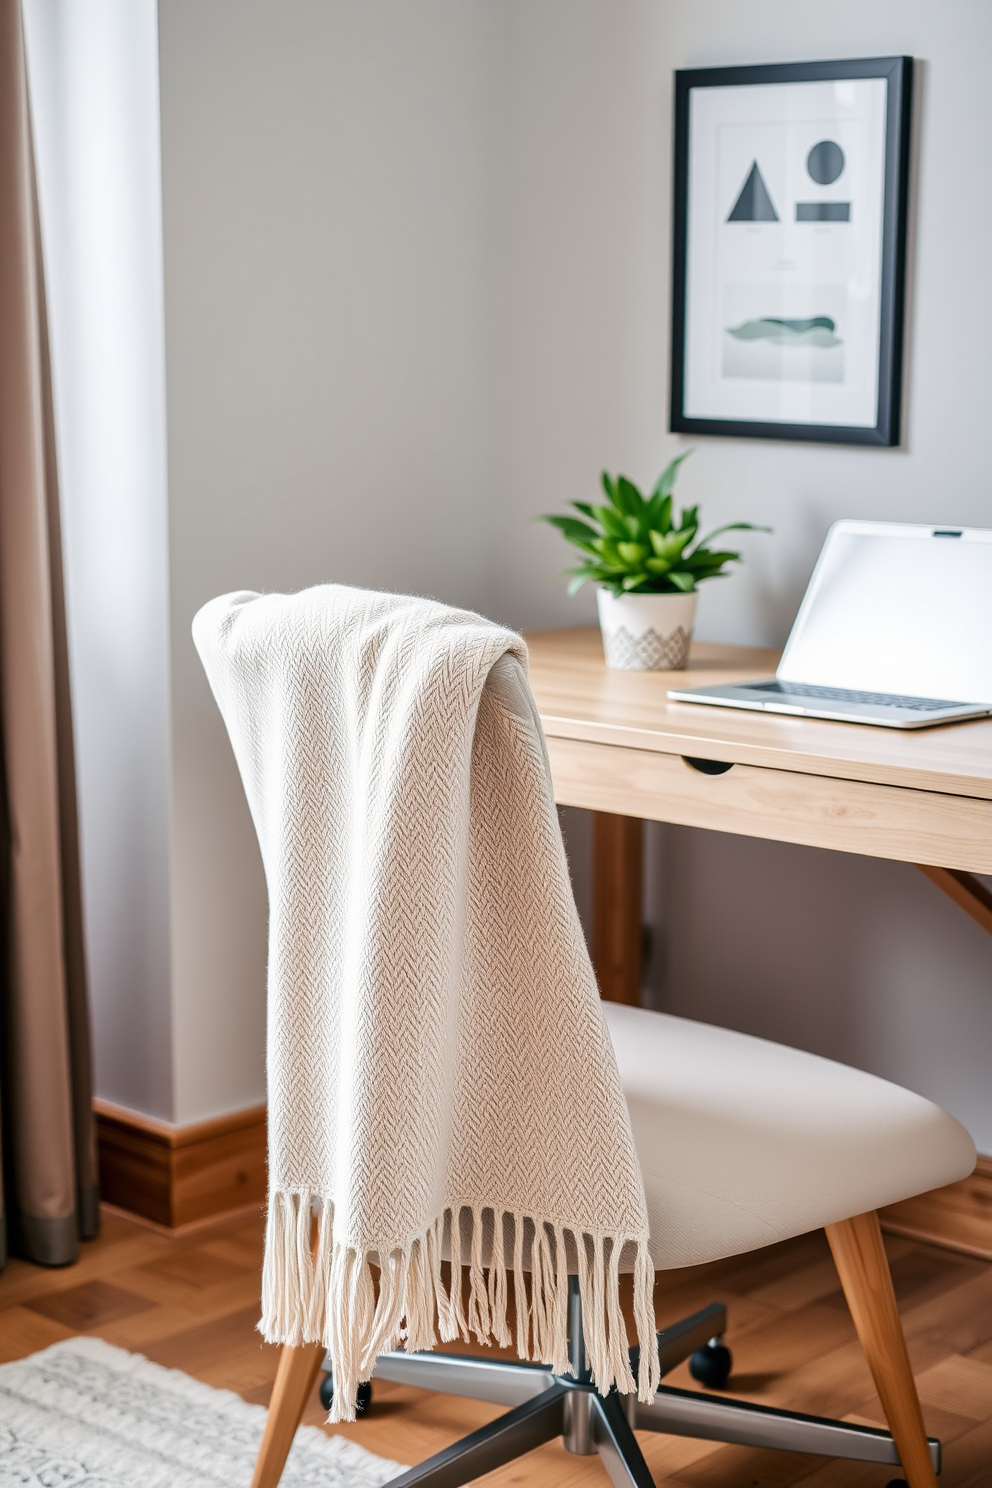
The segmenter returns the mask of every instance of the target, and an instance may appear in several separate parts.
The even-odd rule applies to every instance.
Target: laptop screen
[[[862,690],[992,704],[992,530],[844,521],[831,527],[777,672],[780,680]]]

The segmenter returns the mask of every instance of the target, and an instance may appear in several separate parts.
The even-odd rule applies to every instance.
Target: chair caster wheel
[[[323,1409],[330,1411],[334,1396],[334,1385],[332,1373],[327,1373],[322,1380],[319,1390],[319,1398]],[[364,1413],[371,1402],[372,1396],[372,1383],[367,1381],[359,1384],[356,1397],[356,1413],[360,1415]]]
[[[720,1342],[711,1342],[695,1352],[691,1357],[689,1367],[692,1377],[709,1389],[722,1389],[726,1384],[730,1376],[733,1362],[731,1351]]]

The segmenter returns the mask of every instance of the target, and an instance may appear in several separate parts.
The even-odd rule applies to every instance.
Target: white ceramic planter
[[[616,596],[604,588],[599,588],[597,596],[600,623],[607,665],[612,669],[680,670],[686,667],[696,608],[697,594],[630,594]]]

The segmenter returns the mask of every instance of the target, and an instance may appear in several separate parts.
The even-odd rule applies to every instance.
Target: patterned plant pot
[[[679,670],[686,668],[698,594],[629,594],[618,596],[601,587],[597,593],[600,623],[607,665],[612,669]]]

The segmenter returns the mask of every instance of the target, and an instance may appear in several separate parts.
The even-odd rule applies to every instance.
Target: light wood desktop
[[[779,656],[774,651],[694,643],[686,672],[623,672],[606,669],[599,630],[579,628],[528,635],[530,678],[546,734],[557,802],[592,810],[594,817],[594,960],[603,997],[636,1003],[640,993],[642,821],[647,819],[904,861],[914,864],[991,934],[992,895],[974,874],[992,874],[992,718],[909,732],[668,701],[667,688],[751,680],[773,675]],[[943,1227],[930,1214],[901,1226],[908,1232],[959,1241],[962,1248],[992,1257],[992,1162],[984,1158],[970,1189],[943,1202],[953,1212]]]

